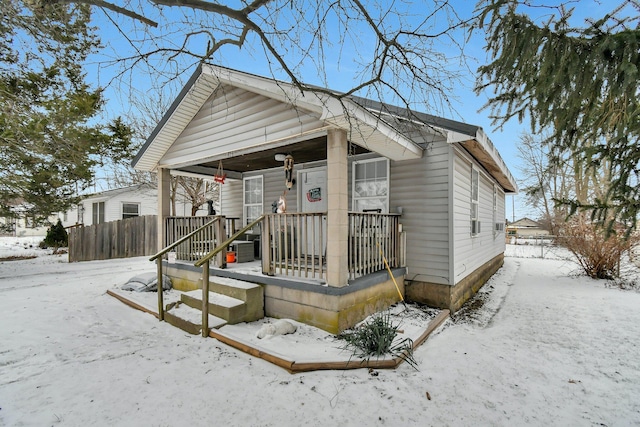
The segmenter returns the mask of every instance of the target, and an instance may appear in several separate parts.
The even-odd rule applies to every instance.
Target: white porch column
[[[348,190],[347,135],[345,131],[336,129],[328,131],[327,140],[327,189],[328,193],[327,234],[327,253],[326,257],[327,269],[327,285],[335,287],[347,286],[348,280]]]
[[[158,192],[157,226],[158,252],[165,247],[165,218],[170,215],[170,171],[165,168],[158,168],[157,174]]]

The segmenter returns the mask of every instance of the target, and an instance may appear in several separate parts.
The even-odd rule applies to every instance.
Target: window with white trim
[[[479,208],[479,171],[474,167],[472,167],[471,176],[471,207],[470,211],[471,227],[471,234],[472,236],[476,235],[480,233]]]
[[[138,203],[123,203],[122,206],[122,219],[124,219],[141,216],[140,215],[140,204]]]
[[[493,212],[494,232],[494,236],[500,233],[504,233],[504,223],[498,215],[498,199],[499,191],[498,186],[494,183],[493,190]]]
[[[254,176],[252,177],[247,177],[243,178],[243,208],[244,224],[247,225],[259,217],[263,212],[263,176]]]
[[[104,223],[105,221],[105,203],[103,202],[92,203],[92,224],[97,224]]]
[[[388,213],[389,177],[389,163],[388,159],[371,159],[369,160],[356,161],[353,163],[352,196],[353,203],[352,206],[354,211],[360,212],[367,210],[379,209],[381,213]]]

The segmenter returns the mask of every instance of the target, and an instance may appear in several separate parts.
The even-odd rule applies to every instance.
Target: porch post
[[[327,196],[328,202],[327,223],[327,244],[326,265],[327,285],[335,287],[342,287],[348,285],[348,188],[347,137],[346,131],[339,129],[329,130],[327,137]]]
[[[165,237],[166,233],[165,226],[165,220],[170,214],[170,171],[165,168],[158,168],[157,172],[158,194],[157,225],[157,239],[158,251],[162,250],[165,246]]]

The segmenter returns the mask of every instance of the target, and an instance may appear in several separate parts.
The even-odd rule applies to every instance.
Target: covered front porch
[[[340,99],[327,93],[301,93],[299,88],[266,78],[203,64],[195,73],[133,161],[136,168],[156,172],[158,179],[158,241],[168,247],[193,231],[198,227],[184,227],[190,220],[170,217],[170,178],[174,174],[221,181],[221,199],[217,201],[218,219],[175,248],[175,282],[204,289],[211,276],[230,274],[234,269],[227,261],[226,252],[233,249],[238,265],[258,259],[260,269],[241,273],[248,280],[265,285],[265,313],[277,317],[290,317],[336,331],[351,326],[368,315],[401,299],[403,291],[405,240],[402,230],[400,209],[389,207],[389,162],[421,158],[424,149],[399,132],[394,118],[389,115],[390,124],[353,99]],[[286,208],[274,213],[271,208],[282,198],[286,200]],[[186,261],[202,269],[198,276],[193,275]],[[331,311],[328,317],[316,310]],[[349,321],[342,320],[348,311]]]

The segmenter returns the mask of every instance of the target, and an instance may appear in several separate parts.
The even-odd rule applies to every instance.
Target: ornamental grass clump
[[[409,338],[404,338],[400,340],[395,340],[398,332],[398,326],[393,324],[389,312],[375,314],[368,322],[352,330],[345,331],[337,335],[338,339],[345,341],[344,349],[351,350],[353,356],[363,359],[363,363],[367,362],[373,357],[379,358],[388,354],[395,358],[399,357],[408,363],[417,370],[417,363],[413,356],[413,341]]]

